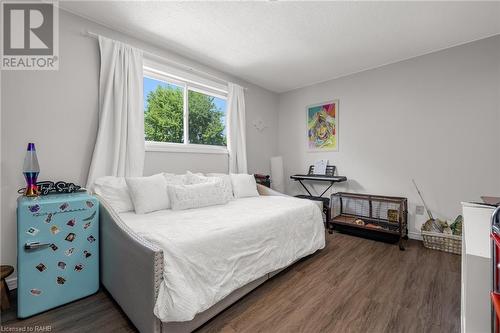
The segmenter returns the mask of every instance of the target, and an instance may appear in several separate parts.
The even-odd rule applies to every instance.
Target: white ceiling
[[[500,33],[500,2],[257,2],[163,2],[159,1],[121,2],[99,2],[60,2],[61,7],[133,36],[153,43],[273,91],[282,92],[435,51]]]

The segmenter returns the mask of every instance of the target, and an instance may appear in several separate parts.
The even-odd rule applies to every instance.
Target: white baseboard
[[[410,231],[409,233],[408,231],[408,237],[411,239],[418,240],[422,241],[422,237],[420,232],[414,232]]]
[[[17,288],[17,277],[9,277],[11,278],[6,278],[6,282],[9,289],[10,290],[18,289]]]

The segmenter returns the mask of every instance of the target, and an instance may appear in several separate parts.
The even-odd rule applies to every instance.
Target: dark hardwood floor
[[[406,251],[399,251],[397,246],[339,234],[327,235],[327,248],[301,261],[268,281],[200,328],[198,332],[395,332],[460,332],[460,256],[425,249],[420,242],[409,240]],[[1,314],[2,332],[8,327],[52,326],[51,332],[135,332],[135,329],[107,292],[101,291],[92,296],[24,320],[16,320],[15,315],[15,305],[8,311]]]

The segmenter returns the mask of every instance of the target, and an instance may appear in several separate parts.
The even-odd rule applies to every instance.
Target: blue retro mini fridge
[[[98,200],[84,192],[66,194],[55,194],[33,198],[23,197],[18,198],[17,218],[18,258],[17,264],[18,270],[18,317],[24,318],[92,294],[98,291],[99,285],[99,230],[98,221],[99,213]]]

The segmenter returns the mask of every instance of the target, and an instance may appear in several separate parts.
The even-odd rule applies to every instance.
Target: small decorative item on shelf
[[[364,221],[361,219],[356,219],[354,222],[355,224],[360,225],[365,225]]]
[[[34,143],[28,143],[27,151],[25,157],[23,167],[23,174],[25,178],[26,182],[26,187],[24,191],[24,195],[28,197],[35,197],[39,195],[38,187],[36,183],[40,170],[38,162]]]
[[[382,226],[370,223],[367,223],[365,226],[369,228],[378,229],[383,229],[383,227]]]
[[[396,223],[398,223],[399,219],[399,211],[396,209],[388,209],[387,212],[387,217],[388,221]]]

